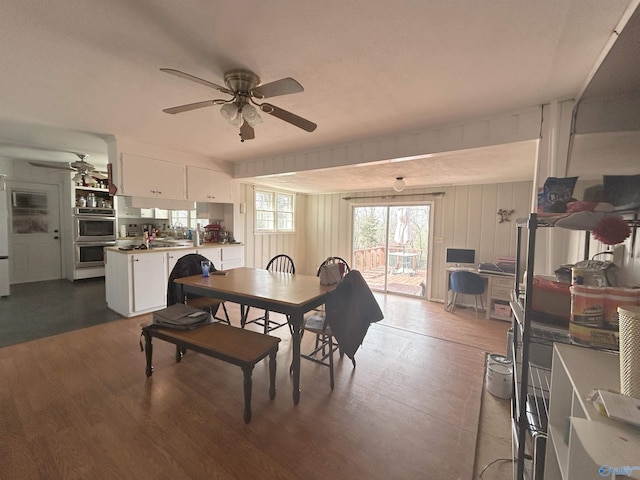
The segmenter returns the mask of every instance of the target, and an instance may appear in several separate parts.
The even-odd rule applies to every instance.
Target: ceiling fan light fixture
[[[404,177],[396,177],[396,179],[393,184],[393,189],[397,192],[401,192],[405,189],[406,185],[405,180],[404,182]]]
[[[262,123],[262,119],[258,113],[256,108],[252,105],[247,103],[243,106],[242,111],[242,116],[251,127],[255,127]]]
[[[235,103],[225,103],[220,110],[221,115],[224,119],[230,123],[234,122],[239,116],[238,107]]]
[[[78,172],[72,177],[72,181],[75,183],[81,183],[83,180],[83,176],[82,174]]]

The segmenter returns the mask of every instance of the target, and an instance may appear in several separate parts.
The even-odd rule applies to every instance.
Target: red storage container
[[[571,314],[571,297],[569,284],[553,281],[534,275],[532,294],[532,311],[555,317],[561,323],[568,326]]]

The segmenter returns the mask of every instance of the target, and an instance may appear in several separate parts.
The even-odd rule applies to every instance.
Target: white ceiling
[[[0,157],[74,162],[75,157],[55,150],[85,152],[96,165],[106,164],[106,139],[114,136],[225,161],[237,162],[331,147],[380,136],[440,126],[576,97],[587,81],[611,35],[632,0],[539,0],[532,2],[489,0],[398,0],[316,1],[254,0],[70,0],[52,3],[38,0],[4,0],[0,20],[0,144]],[[388,188],[400,170],[409,185],[444,185],[531,179],[535,160],[535,141],[437,155],[414,161],[332,169],[255,180],[304,192]],[[161,109],[224,96],[211,88],[160,72],[161,67],[174,68],[221,85],[225,71],[240,67],[255,71],[265,83],[290,76],[302,83],[305,92],[274,98],[269,102],[319,124],[316,132],[308,133],[267,114],[256,130],[256,139],[240,143],[237,129],[222,119],[216,106],[170,116]],[[36,150],[12,147],[6,143],[37,146]]]

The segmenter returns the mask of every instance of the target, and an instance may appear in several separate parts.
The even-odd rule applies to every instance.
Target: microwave
[[[74,226],[75,242],[116,241],[117,222],[115,217],[98,216],[90,215],[76,215],[74,218]]]

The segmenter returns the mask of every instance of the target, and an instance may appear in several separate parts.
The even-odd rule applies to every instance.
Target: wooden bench
[[[172,343],[176,345],[176,361],[179,363],[187,349],[207,355],[241,367],[244,375],[244,421],[249,424],[251,417],[252,371],[256,363],[269,356],[269,364],[270,380],[269,395],[271,399],[275,399],[276,355],[280,338],[217,323],[212,323],[189,330],[181,330],[166,328],[149,325],[142,328],[142,333],[145,339],[146,369],[146,374],[149,378],[153,373],[152,358],[153,349],[152,342],[153,337]]]

